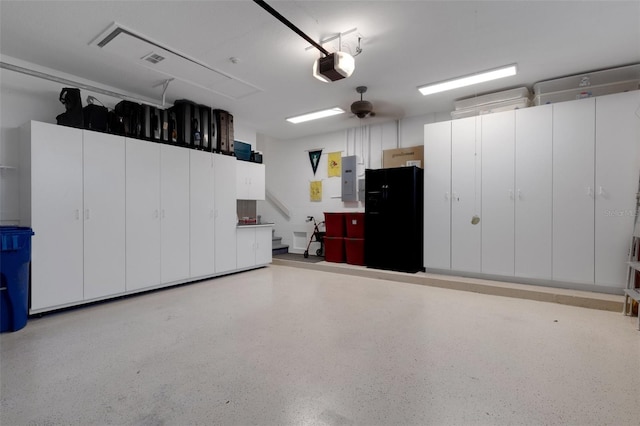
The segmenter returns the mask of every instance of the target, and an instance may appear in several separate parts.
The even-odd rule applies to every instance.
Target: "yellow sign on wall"
[[[322,200],[322,181],[311,181],[310,184],[310,201],[315,202],[323,201]]]
[[[341,152],[333,152],[328,154],[328,177],[337,177],[341,176]]]

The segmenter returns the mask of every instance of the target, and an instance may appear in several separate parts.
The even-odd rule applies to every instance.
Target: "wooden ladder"
[[[640,230],[638,226],[638,215],[640,212],[640,179],[636,196],[636,204],[633,231],[627,264],[628,265],[626,287],[624,291],[625,298],[623,308],[623,315],[632,315],[632,300],[634,300],[640,304],[640,288],[637,287],[636,282],[636,274],[640,269],[639,252],[640,254]],[[640,330],[640,310],[639,308],[638,319],[638,330]]]

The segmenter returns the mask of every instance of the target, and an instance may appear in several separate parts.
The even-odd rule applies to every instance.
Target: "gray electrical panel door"
[[[349,156],[345,157],[342,157],[342,201],[357,201],[356,176],[356,156]]]

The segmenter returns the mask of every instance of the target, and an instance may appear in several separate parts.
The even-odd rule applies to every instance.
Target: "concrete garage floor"
[[[615,312],[462,291],[278,265],[32,319],[22,331],[0,335],[1,425],[95,424],[152,425],[468,425],[542,425],[637,425],[640,419],[638,402],[640,338],[635,319]]]

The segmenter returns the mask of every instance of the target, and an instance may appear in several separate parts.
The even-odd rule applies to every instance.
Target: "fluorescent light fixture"
[[[427,95],[441,92],[471,85],[511,76],[516,75],[517,71],[517,64],[512,64],[510,65],[478,73],[441,82],[429,84],[418,87],[418,89],[423,95]]]
[[[298,116],[287,118],[286,120],[290,122],[295,124],[317,119],[323,118],[335,115],[344,113],[345,111],[338,107],[328,109],[305,114]]]

